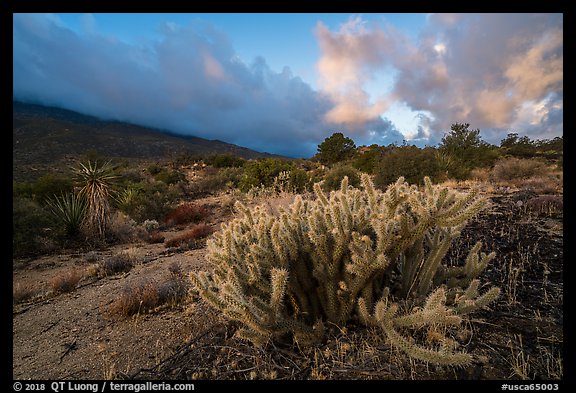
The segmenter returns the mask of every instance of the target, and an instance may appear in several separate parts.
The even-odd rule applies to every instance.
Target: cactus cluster
[[[324,334],[324,323],[332,323],[341,326],[351,322],[380,327],[391,345],[404,351],[414,358],[437,364],[463,365],[471,361],[471,356],[458,350],[458,343],[448,336],[450,329],[461,324],[464,316],[490,303],[499,296],[499,288],[492,288],[480,294],[478,276],[495,255],[480,252],[481,243],[476,244],[462,263],[448,262],[446,256],[453,241],[468,221],[487,205],[487,201],[475,192],[462,193],[434,184],[427,177],[422,191],[400,178],[383,192],[375,189],[369,176],[362,175],[362,189],[349,187],[347,177],[342,182],[339,190],[324,194],[319,184],[314,185],[315,199],[305,200],[298,195],[292,204],[275,217],[262,207],[250,209],[238,202],[239,217],[227,224],[208,241],[207,260],[211,263],[213,270],[190,274],[190,279],[202,298],[226,316],[243,324],[237,335],[260,346],[271,340],[294,339],[299,345],[310,345],[320,342]],[[424,330],[427,340],[418,343],[413,337],[421,337]]]

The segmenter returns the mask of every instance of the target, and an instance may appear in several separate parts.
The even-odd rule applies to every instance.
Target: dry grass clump
[[[563,212],[563,200],[562,196],[554,195],[544,195],[536,197],[530,199],[524,204],[524,208],[529,212],[533,213],[537,215],[544,215],[551,216],[556,215]]]
[[[29,283],[25,284],[18,283],[13,286],[13,304],[22,303],[30,300],[36,297],[41,295],[42,292],[41,289],[36,286]]]
[[[82,272],[76,269],[72,269],[70,270],[64,271],[56,275],[48,281],[48,286],[53,293],[56,294],[70,292],[75,289],[80,280],[83,278]]]
[[[202,240],[211,234],[213,231],[212,227],[204,223],[202,223],[193,226],[193,227],[182,234],[166,241],[165,243],[165,247],[178,247],[186,244],[188,248],[196,248],[203,245]]]
[[[154,232],[147,233],[144,238],[147,243],[152,244],[159,243],[163,243],[165,240],[165,236],[161,234],[161,233],[157,231],[152,231]]]
[[[115,315],[125,317],[137,314],[151,312],[164,305],[173,306],[182,302],[186,297],[188,289],[187,282],[181,278],[173,276],[166,281],[160,283],[151,281],[141,283],[134,285],[125,287],[121,295],[109,306],[108,311],[109,315]]]
[[[137,259],[135,255],[129,250],[125,250],[108,258],[101,260],[94,264],[90,270],[90,275],[101,277],[109,276],[130,271],[135,266]]]
[[[557,194],[563,192],[563,183],[561,174],[555,175],[550,173],[549,175],[533,177],[527,179],[523,179],[511,181],[513,185],[522,190],[529,190],[534,192],[537,194]]]

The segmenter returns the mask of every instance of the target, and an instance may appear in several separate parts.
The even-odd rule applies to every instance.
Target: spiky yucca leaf
[[[113,181],[118,177],[114,173],[114,168],[110,161],[103,163],[97,161],[93,162],[89,160],[87,163],[80,163],[79,167],[73,169],[81,186],[79,193],[87,200],[87,211],[86,224],[88,228],[96,233],[99,237],[104,237],[110,214],[110,199],[112,192]]]
[[[86,200],[81,196],[71,193],[58,196],[55,195],[47,200],[47,206],[49,210],[60,222],[68,235],[73,236],[77,235],[80,231],[82,225],[86,216],[87,208]]]

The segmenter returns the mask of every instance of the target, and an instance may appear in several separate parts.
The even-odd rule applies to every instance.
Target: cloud
[[[195,21],[185,27],[169,22],[159,27],[160,40],[130,45],[113,37],[97,33],[97,24],[91,14],[82,17],[83,29],[80,33],[69,30],[55,15],[14,14],[13,19],[13,94],[15,99],[59,106],[104,118],[130,122],[213,139],[218,139],[259,150],[294,156],[309,156],[315,153],[317,144],[333,132],[331,125],[325,122],[324,116],[334,106],[325,96],[314,90],[286,67],[280,72],[272,71],[263,58],[256,58],[250,65],[240,61],[227,35],[213,25],[200,21]]]
[[[351,19],[337,31],[329,31],[322,23],[318,24],[316,31],[322,55],[318,63],[321,87],[336,106],[326,114],[326,120],[333,123],[355,124],[384,115],[392,104],[399,102],[410,108],[419,116],[420,122],[416,130],[403,130],[407,138],[422,145],[438,143],[453,122],[464,122],[481,129],[485,140],[499,144],[502,134],[513,128],[515,132],[546,136],[562,134],[563,46],[563,16],[559,14],[430,14],[417,39],[413,39],[393,28],[382,24],[369,24],[358,17]],[[388,95],[373,101],[365,89],[378,72],[396,72],[392,88]]]
[[[400,143],[406,138],[420,145],[438,143],[453,122],[466,122],[481,130],[484,140],[497,144],[509,130],[541,139],[557,136],[563,133],[563,14],[430,14],[416,39],[388,24],[367,21],[354,16],[333,32],[321,22],[316,25],[315,34],[321,53],[317,63],[319,89],[315,90],[286,67],[281,71],[272,70],[261,56],[248,63],[240,60],[227,34],[212,24],[197,20],[183,26],[167,21],[158,27],[159,39],[130,44],[99,32],[97,20],[90,13],[80,17],[81,32],[70,30],[56,15],[13,14],[13,94],[16,99],[58,106],[105,118],[119,120],[237,144],[258,150],[299,157],[311,157],[319,143],[334,132],[342,132],[354,139],[357,145]],[[414,130],[399,130],[385,115],[394,102],[413,110],[419,121]],[[381,85],[382,94],[375,96],[374,92],[382,74],[393,80],[390,86]]]
[[[456,122],[466,122],[482,130],[485,138],[493,143],[499,143],[503,132],[517,126],[523,126],[519,133],[530,133],[519,117],[533,103],[541,102],[550,94],[563,92],[563,59],[562,14],[470,14],[445,16],[436,14],[428,19],[429,24],[420,35],[419,40],[408,48],[394,54],[394,64],[399,72],[394,90],[395,97],[403,101],[414,110],[431,112],[435,120],[431,124],[433,132],[439,134],[449,129],[450,124]],[[550,122],[554,119],[548,116],[549,106],[543,105],[539,111],[533,113],[537,118],[541,134],[562,133],[562,129]]]
[[[365,22],[359,17],[350,19],[342,25],[339,31],[335,32],[330,31],[322,22],[318,23],[315,31],[322,54],[317,64],[321,87],[335,105],[325,116],[326,121],[335,124],[348,124],[360,126],[375,119],[385,112],[389,105],[386,99],[378,99],[372,103],[368,94],[363,88],[365,84],[373,78],[374,71],[386,64],[387,60],[385,55],[394,43],[387,33],[379,29],[370,30],[365,27]]]

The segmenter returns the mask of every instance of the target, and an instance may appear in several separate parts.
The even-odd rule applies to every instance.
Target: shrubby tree
[[[469,130],[470,123],[454,123],[451,127],[451,131],[444,136],[439,146],[439,151],[448,155],[451,159],[453,164],[448,171],[449,176],[458,179],[463,179],[467,178],[471,170],[477,167],[487,167],[492,166],[499,156],[497,148],[481,140],[479,129]]]
[[[394,147],[388,147],[380,146],[376,144],[373,144],[368,147],[361,147],[357,149],[357,154],[352,162],[352,166],[361,171],[365,173],[371,174],[375,174],[376,167],[380,160],[386,153],[388,151]]]
[[[328,165],[343,161],[353,156],[356,147],[354,141],[339,132],[338,133],[334,133],[317,146],[317,153],[315,158],[322,163]]]
[[[276,177],[282,172],[289,172],[295,168],[293,164],[285,160],[274,158],[265,158],[267,159],[253,160],[247,162],[244,167],[245,171],[239,183],[239,187],[241,191],[246,192],[252,188],[261,186],[268,187],[272,186],[275,177]]]
[[[423,184],[424,177],[428,176],[435,181],[440,173],[440,168],[437,160],[435,156],[435,149],[428,147],[422,149],[412,145],[406,145],[393,148],[379,159],[374,170],[375,176],[374,183],[380,188],[385,189],[389,184],[394,183],[401,175],[409,182]]]

